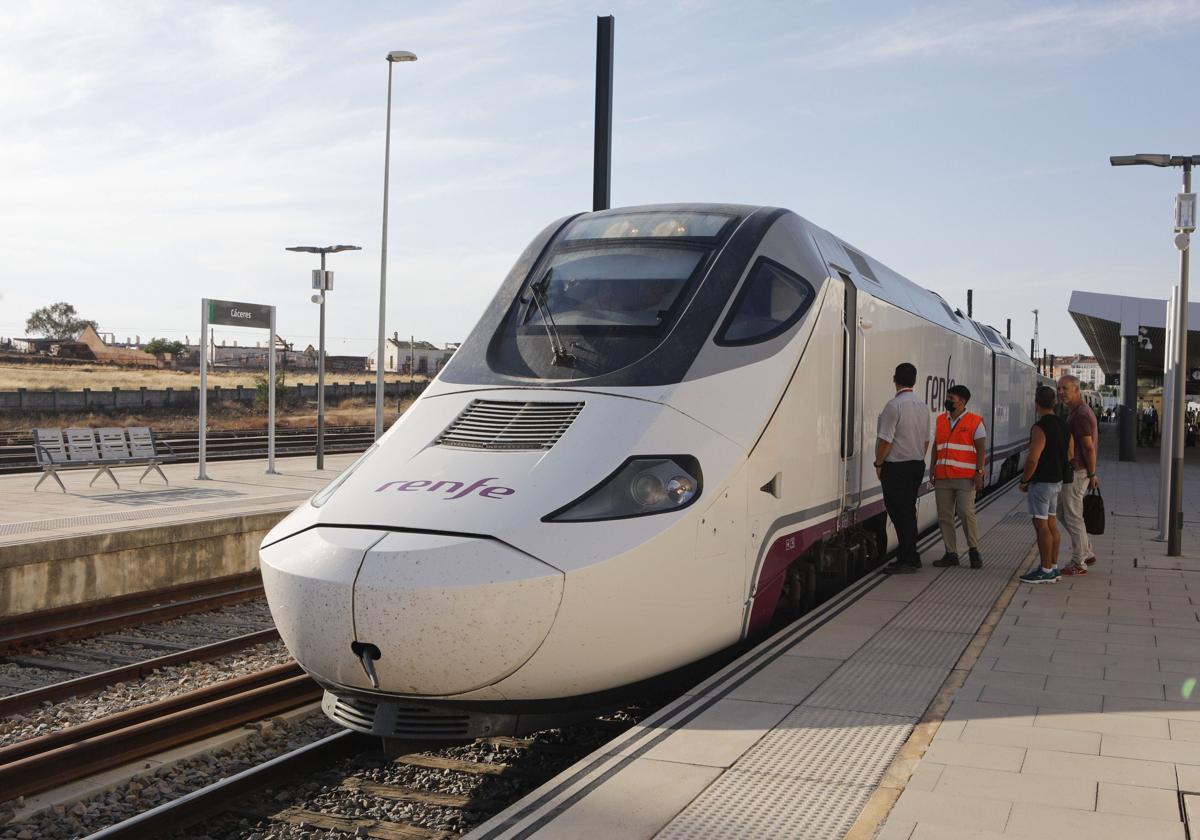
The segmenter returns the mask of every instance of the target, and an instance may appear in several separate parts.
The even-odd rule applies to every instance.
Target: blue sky
[[[1107,155],[1145,151],[1200,154],[1200,117],[1190,99],[1200,25],[1200,1],[911,3],[802,0],[787,2],[469,0],[341,3],[59,2],[0,5],[0,196],[0,238],[6,277],[0,288],[0,335],[21,335],[30,310],[63,299],[119,336],[197,336],[201,296],[277,304],[280,332],[300,345],[315,341],[317,311],[308,300],[312,257],[284,252],[286,245],[350,243],[365,250],[330,258],[337,277],[329,308],[330,353],[363,353],[372,346],[377,315],[386,51],[411,49],[420,61],[396,67],[387,330],[439,342],[462,340],[530,237],[556,217],[590,208],[595,15],[617,17],[613,205],[671,201],[729,201],[787,206],[960,306],[973,287],[978,318],[1001,326],[1012,317],[1014,337],[1028,347],[1034,306],[1042,311],[1042,344],[1059,355],[1087,349],[1065,310],[1072,288],[1166,298],[1178,272],[1170,225],[1177,170],[1109,168]],[[217,337],[253,341],[256,333],[229,330]]]

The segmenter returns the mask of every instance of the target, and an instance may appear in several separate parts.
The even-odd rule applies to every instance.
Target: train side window
[[[741,345],[761,342],[783,333],[801,318],[815,297],[815,291],[807,281],[777,263],[760,257],[741,289],[716,339],[718,345]]]

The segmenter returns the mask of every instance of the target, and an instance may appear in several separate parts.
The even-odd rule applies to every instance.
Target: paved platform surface
[[[1107,534],[1094,540],[1099,561],[1088,576],[1035,587],[1014,580],[1032,561],[1033,530],[1016,488],[994,498],[981,516],[985,569],[924,569],[915,576],[866,578],[468,835],[473,840],[523,838],[852,838],[856,840],[998,840],[1002,838],[1183,838],[1189,811],[1193,837],[1200,837],[1200,640],[1200,558],[1194,530],[1200,522],[1200,473],[1191,468],[1185,487],[1189,520],[1185,559],[1168,559],[1156,536],[1157,462],[1102,464],[1109,515]],[[925,561],[941,556],[941,542],[927,540]]]
[[[122,487],[117,488],[103,475],[89,488],[88,482],[95,471],[77,470],[60,473],[68,492],[64,493],[49,479],[36,492],[32,490],[41,473],[0,475],[0,546],[28,542],[244,514],[291,509],[317,491],[354,460],[358,454],[327,455],[323,472],[315,469],[313,456],[278,458],[276,464],[278,475],[266,475],[266,460],[221,461],[208,465],[209,481],[196,480],[197,464],[167,464],[162,467],[170,482],[167,486],[153,473],[141,484],[137,483],[143,467],[114,468]]]
[[[1200,625],[1197,614],[1200,603],[1200,468],[1189,465],[1185,479],[1185,535],[1182,558],[1166,558],[1166,545],[1157,541],[1158,464],[1104,461],[1100,470],[1109,518],[1105,536],[1092,537],[1098,561],[1087,576],[1042,586],[1020,586],[882,829],[879,840],[1046,838],[1183,839],[1185,818],[1190,818],[1192,838],[1200,837]]]

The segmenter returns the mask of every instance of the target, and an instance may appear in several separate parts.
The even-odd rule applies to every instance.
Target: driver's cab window
[[[543,280],[545,293],[544,306],[559,327],[657,327],[665,318],[706,252],[699,248],[639,244],[631,246],[568,249],[555,255]],[[525,324],[541,324],[544,314],[533,301],[527,312]]]
[[[778,264],[765,258],[760,258],[745,281],[717,338],[717,343],[723,345],[739,345],[761,342],[783,333],[802,317],[816,295],[813,287],[801,277]]]

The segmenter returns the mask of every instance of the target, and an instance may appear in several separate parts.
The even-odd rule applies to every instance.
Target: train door
[[[863,355],[862,336],[858,315],[858,290],[849,276],[839,271],[843,287],[843,321],[842,328],[840,437],[839,446],[842,465],[842,483],[841,502],[842,518],[852,523],[863,501],[863,462],[864,434],[861,396],[865,385],[860,370]]]

